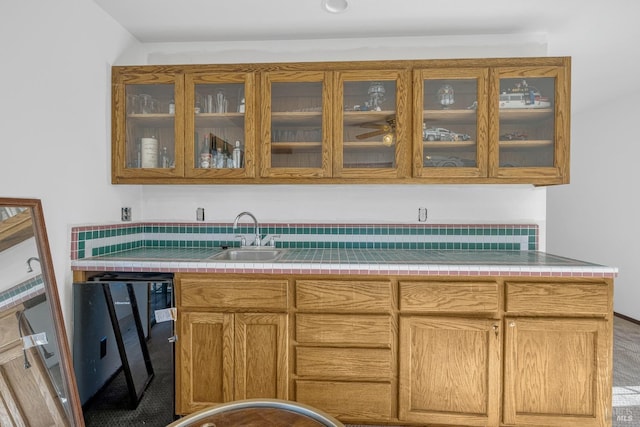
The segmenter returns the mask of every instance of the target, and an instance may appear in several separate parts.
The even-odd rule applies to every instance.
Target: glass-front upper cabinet
[[[414,137],[413,167],[415,176],[440,178],[453,177],[481,177],[487,174],[487,157],[488,125],[487,100],[488,68],[462,68],[460,69],[426,69],[414,71],[414,98],[415,112],[413,125]]]
[[[490,176],[514,178],[531,178],[568,179],[569,121],[569,86],[565,72],[567,67],[542,66],[536,67],[492,68],[491,87],[490,141],[498,148],[489,151]]]
[[[409,72],[402,70],[380,70],[376,71],[344,71],[336,72],[336,97],[339,102],[334,122],[333,176],[343,178],[393,178],[410,176],[408,157],[410,144],[409,119],[410,106],[409,99]]]
[[[261,85],[262,104],[261,119],[261,134],[259,140],[261,147],[261,176],[266,177],[291,178],[318,178],[331,176],[330,118],[331,104],[331,73],[322,71],[296,72],[280,71],[263,73]]]
[[[185,74],[185,177],[240,178],[254,176],[255,102],[255,73],[234,73],[203,73]]]
[[[113,128],[114,143],[112,147],[114,176],[114,182],[119,178],[135,177],[142,178],[157,178],[182,176],[183,170],[182,137],[183,133],[182,118],[183,105],[181,96],[176,95],[182,93],[183,78],[181,74],[169,73],[129,72],[121,75],[116,72],[113,77],[113,109],[114,113]]]

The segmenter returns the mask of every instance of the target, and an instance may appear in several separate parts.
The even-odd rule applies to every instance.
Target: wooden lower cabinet
[[[400,363],[399,420],[423,424],[449,424],[471,426],[497,426],[499,417],[500,343],[498,320],[416,316],[400,317]]]
[[[598,279],[566,280],[549,279],[545,281],[505,281],[505,327],[503,423],[517,425],[542,425],[552,427],[602,427],[611,425],[612,415],[612,359],[613,335],[612,282]]]
[[[505,331],[504,418],[505,423],[519,425],[537,425],[565,427],[586,427],[606,425],[604,420],[611,419],[610,395],[611,391],[610,374],[611,370],[609,354],[611,341],[607,338],[606,321],[594,319],[555,319],[507,318]]]
[[[605,279],[470,277],[415,277],[232,275],[179,274],[175,276],[179,332],[176,374],[177,413],[185,414],[219,402],[255,397],[273,397],[298,401],[322,409],[345,423],[432,426],[606,427],[611,423],[612,404],[613,280]]]
[[[295,304],[296,310],[294,334],[295,350],[295,400],[316,407],[333,415],[344,422],[388,422],[394,418],[396,397],[396,382],[395,378],[396,356],[395,348],[396,326],[393,314],[393,288],[390,279],[315,280],[302,279],[295,282]]]
[[[278,398],[286,398],[287,382],[286,331],[287,327],[286,314],[270,313],[198,313],[188,312],[181,316],[181,330],[179,342],[180,356],[179,413],[188,413],[205,408],[214,404],[236,400],[261,397]]]
[[[205,275],[176,277],[178,309],[178,349],[176,355],[176,414],[187,414],[218,403],[251,398],[288,398],[288,318],[286,313],[261,312],[257,311],[245,312],[241,311],[259,306],[282,310],[286,309],[287,281],[218,280]],[[211,311],[203,309],[202,305],[212,301]]]

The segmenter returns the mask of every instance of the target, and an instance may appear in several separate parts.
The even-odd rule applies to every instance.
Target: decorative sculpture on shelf
[[[452,86],[448,84],[443,84],[439,89],[437,93],[438,102],[439,102],[443,109],[446,109],[455,103],[454,96],[454,90]]]

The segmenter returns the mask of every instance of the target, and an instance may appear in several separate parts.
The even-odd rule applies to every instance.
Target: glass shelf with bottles
[[[199,83],[195,85],[194,100],[194,156],[193,163],[195,169],[242,169],[244,165],[244,148],[241,142],[245,140],[245,84],[241,82],[235,83]]]
[[[145,169],[168,168],[174,168],[175,150],[175,115],[174,84],[131,84],[126,86],[126,162],[127,168],[141,168]]]

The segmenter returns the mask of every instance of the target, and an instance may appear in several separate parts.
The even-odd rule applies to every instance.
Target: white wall
[[[564,32],[549,38],[549,55],[572,55],[573,103],[587,108],[573,109],[571,144],[571,184],[567,186],[548,187],[547,203],[547,251],[616,267],[621,271],[614,285],[614,311],[640,320],[640,249],[638,245],[640,234],[637,222],[640,146],[637,141],[640,110],[640,57],[633,53],[633,47],[640,38],[640,27],[637,23],[640,3],[632,0],[616,0],[590,4],[600,18],[592,24],[593,31],[585,32],[572,31],[579,22],[568,23]],[[602,91],[605,96],[592,98],[591,87],[609,87],[616,82],[623,82],[623,90]]]
[[[0,101],[0,197],[25,197],[42,199],[56,275],[68,331],[72,315],[71,306],[70,238],[69,231],[72,224],[113,220],[119,213],[120,205],[141,206],[141,190],[136,187],[114,187],[110,185],[110,68],[115,58],[135,40],[90,0],[53,0],[0,1],[0,41],[2,94]]]
[[[548,189],[548,247],[549,251],[594,262],[618,267],[620,272],[614,286],[614,311],[640,320],[640,250],[638,246],[640,239],[640,228],[638,224],[638,199],[640,179],[640,145],[637,141],[637,123],[640,112],[640,89],[623,95],[617,102],[604,104],[600,107],[574,116],[574,133],[572,137],[572,174],[571,185]]]
[[[27,260],[33,257],[38,257],[38,250],[35,242],[35,238],[32,237],[5,250],[0,253],[0,270],[2,274],[0,278],[0,292],[4,291],[17,285],[25,282],[31,278],[36,276],[41,273],[40,262],[31,261],[33,272],[28,272]]]

